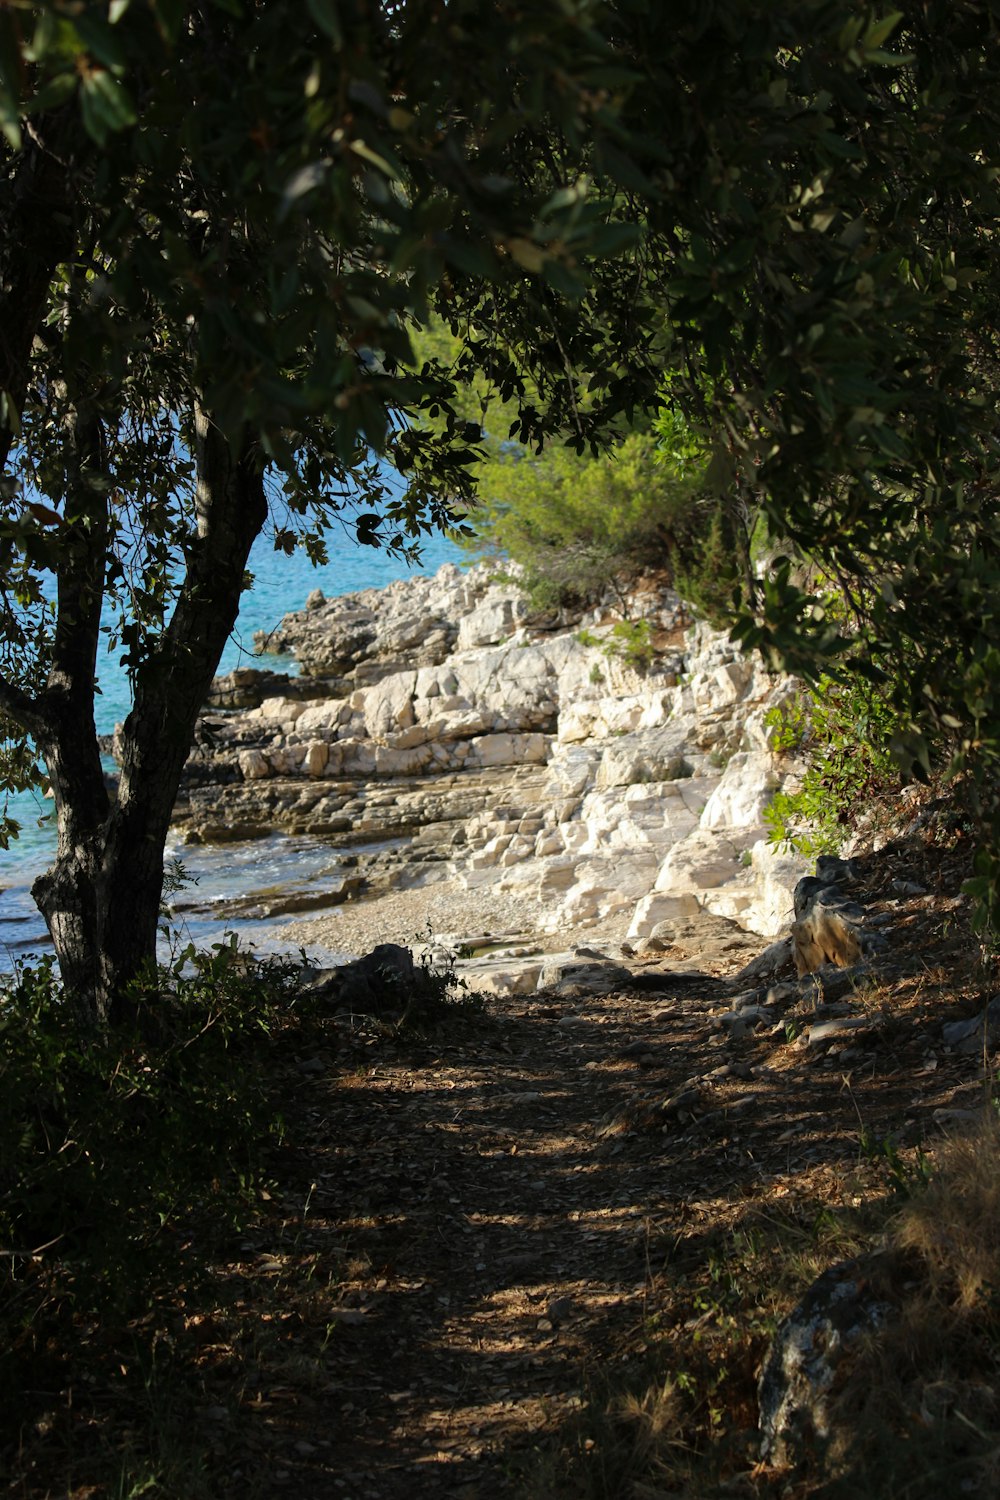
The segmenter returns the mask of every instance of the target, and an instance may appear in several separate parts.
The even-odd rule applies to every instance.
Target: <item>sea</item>
[[[330,849],[321,839],[275,835],[266,839],[215,846],[184,846],[169,840],[166,851],[166,870],[180,882],[168,895],[159,956],[165,960],[192,941],[199,949],[230,941],[234,931],[240,944],[261,954],[302,951],[280,939],[281,926],[294,918],[271,915],[272,908],[292,896],[300,920],[315,894],[317,908],[322,905],[322,890],[334,880],[345,851]],[[462,562],[468,556],[444,536],[424,538],[419,565],[344,538],[338,551],[330,539],[328,564],[315,568],[302,551],[289,556],[276,550],[266,533],[257,540],[248,565],[255,583],[244,595],[239,616],[218,668],[220,675],[242,665],[268,667],[295,675],[294,658],[254,654],[254,632],[272,632],[286,613],[303,608],[308,594],[318,588],[329,598],[386,584],[415,573],[433,573],[446,562]],[[7,812],[21,824],[20,836],[0,853],[0,973],[52,951],[45,926],[30,894],[31,882],[50,865],[55,846],[51,801],[36,793],[19,793],[7,798]],[[126,717],[131,705],[129,682],[112,650],[98,663],[97,732],[108,733]],[[323,965],[351,956],[316,947],[307,951],[308,960]]]

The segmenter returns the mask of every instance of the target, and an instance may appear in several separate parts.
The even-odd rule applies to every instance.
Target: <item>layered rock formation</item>
[[[362,878],[370,892],[449,877],[470,892],[485,884],[532,903],[540,933],[580,929],[617,913],[630,916],[630,937],[660,936],[704,910],[768,936],[785,927],[802,862],[778,855],[764,840],[763,809],[788,770],[771,751],[766,712],[795,690],[704,624],[692,624],[677,595],[649,583],[578,620],[533,617],[524,596],[481,566],[464,572],[450,564],[435,574],[327,601],[315,594],[304,611],[288,616],[267,649],[294,653],[302,674],[286,683],[274,675],[219,680],[212,702],[257,706],[203,714],[175,817],[189,840],[249,838],[278,830],[316,835],[335,847],[360,851]]]

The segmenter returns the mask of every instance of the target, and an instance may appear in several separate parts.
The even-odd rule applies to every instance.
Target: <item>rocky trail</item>
[[[704,1296],[706,1267],[732,1260],[757,1226],[781,1222],[790,1234],[861,1201],[879,1174],[870,1143],[888,1141],[902,1154],[983,1101],[982,1055],[942,1044],[942,1027],[955,1020],[959,957],[950,931],[956,899],[941,887],[870,904],[871,919],[890,911],[894,938],[859,990],[829,1005],[807,981],[786,985],[779,1020],[726,1024],[738,986],[730,977],[637,964],[630,982],[605,993],[570,985],[528,996],[489,997],[487,1009],[461,1007],[437,1029],[415,1038],[359,1016],[334,1015],[317,1039],[317,1051],[289,1065],[289,1145],[279,1165],[282,1189],[226,1274],[236,1298],[237,1327],[206,1334],[206,1365],[237,1478],[259,1494],[294,1492],[306,1497],[535,1496],[565,1492],[538,1473],[545,1456],[582,1444],[575,1427],[597,1384],[629,1380],[652,1360],[664,1379],[698,1344],[710,1370],[712,1343],[734,1320]],[[750,1318],[737,1332],[742,1366],[725,1372],[730,1411],[743,1409],[744,1430],[734,1437],[747,1475],[758,1459],[754,1384],[767,1330]],[[254,1285],[268,1282],[269,1327],[254,1326]],[[600,1494],[643,1493],[612,1478]]]

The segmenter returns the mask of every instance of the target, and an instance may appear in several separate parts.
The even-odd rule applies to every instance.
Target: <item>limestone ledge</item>
[[[771,750],[764,716],[796,689],[704,624],[693,624],[677,595],[649,581],[582,617],[535,617],[514,583],[500,581],[484,565],[464,571],[448,564],[437,573],[330,600],[315,594],[268,639],[268,650],[295,653],[302,675],[287,681],[273,673],[217,681],[209,704],[248,703],[247,708],[208,708],[199,723],[174,820],[190,841],[216,841],[282,831],[314,834],[341,848],[391,846],[390,868],[409,886],[446,875],[461,889],[508,893],[512,904],[531,903],[540,933],[557,933],[628,915],[630,938],[645,938],[678,915],[702,910],[769,937],[791,919],[791,891],[806,867],[766,844],[763,810],[790,770]],[[652,661],[633,666],[613,630],[622,618],[645,621]]]

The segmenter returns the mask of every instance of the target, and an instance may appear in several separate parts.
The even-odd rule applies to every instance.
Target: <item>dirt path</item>
[[[302,1184],[277,1205],[283,1226],[246,1242],[247,1263],[232,1274],[287,1280],[290,1296],[277,1328],[258,1330],[255,1383],[243,1396],[243,1416],[253,1416],[252,1463],[263,1494],[288,1488],[305,1497],[526,1496],[520,1457],[538,1435],[558,1432],[586,1399],[590,1377],[643,1359],[652,1327],[658,1341],[690,1321],[691,1305],[677,1295],[687,1266],[728,1248],[756,1214],[794,1207],[805,1221],[832,1203],[850,1202],[863,1172],[859,1135],[905,1144],[924,1138],[937,1108],[975,1103],[979,1083],[969,1059],[940,1058],[935,1049],[942,1015],[954,1014],[954,977],[943,968],[937,979],[924,969],[868,997],[873,1024],[844,1047],[804,1049],[792,1014],[782,1026],[727,1036],[713,1016],[725,1006],[725,987],[708,976],[692,981],[660,974],[653,993],[545,995],[501,1002],[488,1014],[449,1022],[436,1036],[407,1042],[352,1023],[338,1026],[338,1052],[299,1058],[294,1130],[300,1145],[289,1154],[287,1180]]]
[[[331,1145],[318,1190],[338,1204],[355,1264],[341,1305],[363,1310],[363,1319],[349,1322],[339,1341],[343,1386],[352,1392],[351,1428],[335,1446],[358,1493],[385,1496],[444,1493],[468,1483],[470,1493],[501,1493],[504,1450],[581,1401],[581,1379],[588,1362],[614,1357],[616,1339],[631,1331],[646,1313],[651,1278],[647,1255],[653,1220],[682,1186],[666,1183],[663,1159],[630,1159],[617,1135],[602,1137],[594,1123],[623,1108],[635,1093],[635,1064],[621,1059],[644,1045],[664,1051],[657,1002],[583,1000],[519,1006],[468,1044],[377,1067],[356,1084],[341,1084],[338,1114],[352,1144]]]

